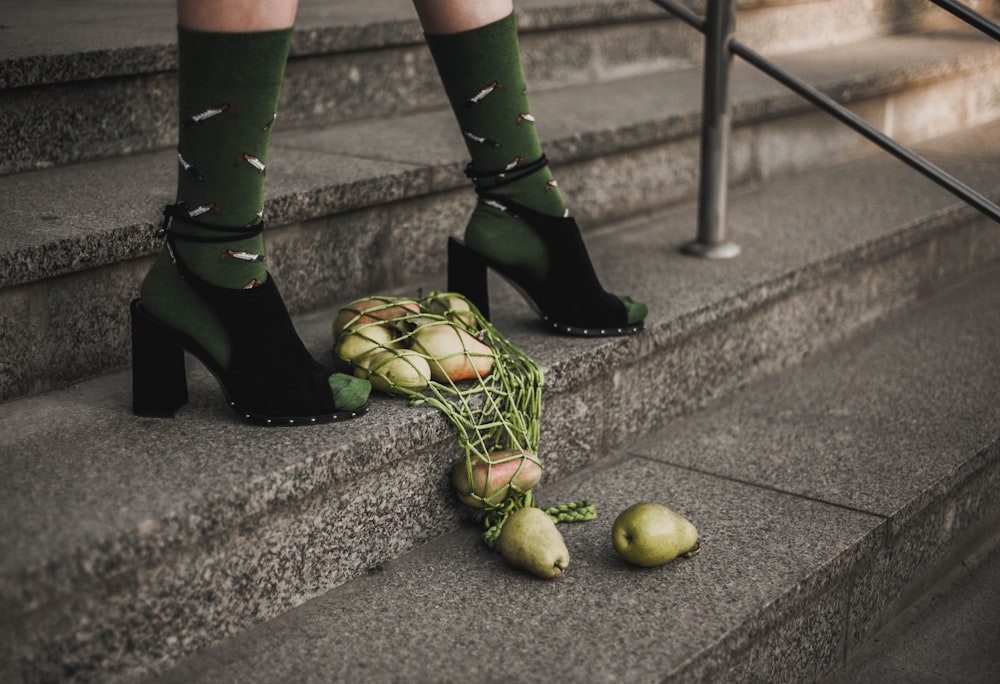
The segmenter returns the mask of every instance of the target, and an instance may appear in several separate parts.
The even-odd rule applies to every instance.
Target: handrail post
[[[729,148],[731,122],[730,103],[730,73],[733,57],[731,46],[735,31],[736,0],[708,0],[705,24],[705,40],[701,156],[698,214],[698,238],[682,248],[685,253],[706,258],[733,258],[740,252],[739,246],[726,240],[726,220]]]

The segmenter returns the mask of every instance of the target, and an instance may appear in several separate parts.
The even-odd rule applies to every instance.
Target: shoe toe
[[[368,400],[371,390],[370,381],[342,373],[334,373],[327,378],[333,395],[336,409],[340,411],[352,411],[363,407]]]
[[[622,295],[618,297],[626,307],[628,318],[628,325],[634,325],[643,322],[648,313],[648,306],[643,302],[635,300],[628,296]]]

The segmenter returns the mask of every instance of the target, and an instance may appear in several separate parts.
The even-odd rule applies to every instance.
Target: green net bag
[[[542,464],[538,456],[543,377],[540,367],[494,328],[466,298],[456,293],[433,292],[420,299],[381,296],[358,299],[341,308],[333,324],[333,354],[342,368],[370,381],[377,391],[408,398],[412,405],[430,405],[440,411],[454,427],[464,457],[452,467],[452,482],[461,501],[472,509],[474,517],[485,526],[484,541],[494,550],[504,521],[518,508],[537,505],[531,491],[541,478]],[[592,519],[597,515],[591,504],[582,502],[545,509],[557,523]]]

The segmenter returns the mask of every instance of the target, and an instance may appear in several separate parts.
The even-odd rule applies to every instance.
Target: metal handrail
[[[1000,27],[994,22],[962,3],[951,0],[929,0],[933,3],[944,9],[995,40],[1000,41]]]
[[[699,195],[699,215],[698,238],[683,249],[688,253],[706,257],[723,258],[735,256],[740,248],[725,238],[726,191],[729,127],[729,73],[732,57],[736,55],[847,125],[866,138],[994,220],[1000,223],[1000,207],[961,181],[874,127],[828,96],[775,64],[733,37],[735,26],[735,0],[708,0],[705,20],[674,0],[651,0],[706,36],[703,100],[702,159]],[[956,0],[930,0],[934,3],[1000,42],[1000,26]]]

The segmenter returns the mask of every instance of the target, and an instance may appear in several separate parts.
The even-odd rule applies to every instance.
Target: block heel
[[[472,302],[483,316],[489,321],[490,316],[489,307],[487,262],[476,252],[454,237],[449,237],[447,254],[448,258],[447,280],[449,291],[461,293]]]
[[[526,224],[543,243],[547,265],[544,276],[518,265],[498,263],[454,239],[449,240],[448,259],[449,289],[465,294],[485,314],[489,310],[486,271],[491,269],[514,286],[553,332],[568,335],[594,337],[635,334],[643,329],[647,308],[629,297],[619,297],[605,290],[597,277],[578,226],[572,217],[545,214],[513,201],[497,189],[529,177],[548,165],[547,158],[543,155],[534,161],[492,170],[478,170],[470,162],[465,173],[472,180],[481,203]]]
[[[541,280],[526,269],[493,261],[453,238],[449,238],[448,259],[448,273],[449,289],[466,295],[488,319],[487,269],[491,269],[513,285],[522,295],[551,331],[566,335],[596,337],[634,334],[644,329],[643,321],[629,322],[629,313],[622,299],[604,290],[594,270],[579,229],[573,218],[549,216],[517,204],[503,196],[480,194],[491,206],[527,223],[543,241],[548,259],[548,270]]]
[[[148,417],[174,417],[177,411],[189,402],[184,351],[177,342],[162,334],[157,323],[142,310],[138,299],[130,305],[132,341],[132,401],[133,411],[136,415]]]

